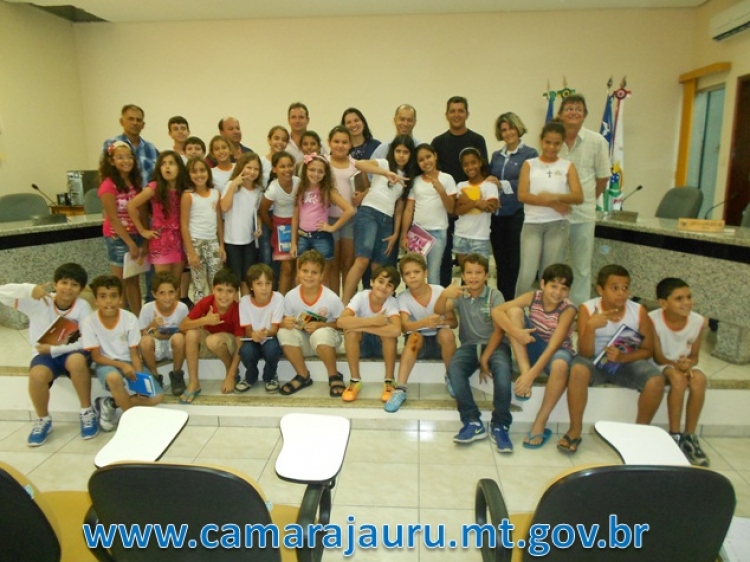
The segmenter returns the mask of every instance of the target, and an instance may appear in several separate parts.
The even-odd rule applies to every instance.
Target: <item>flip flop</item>
[[[552,430],[546,427],[542,433],[538,434],[531,434],[531,432],[528,432],[526,438],[522,444],[524,448],[533,449],[538,449],[542,447],[548,441],[552,434]],[[529,442],[535,439],[541,439],[541,443],[533,444]]]
[[[577,451],[579,446],[582,441],[582,437],[576,438],[570,438],[566,433],[557,444],[557,449],[568,454],[575,454]]]
[[[516,401],[523,402],[528,401],[531,397],[531,391],[530,391],[528,396],[526,396],[520,395],[514,392],[514,397]]]
[[[195,398],[201,394],[201,390],[200,388],[194,391],[184,391],[179,400],[179,402],[182,404],[190,405],[194,403]]]

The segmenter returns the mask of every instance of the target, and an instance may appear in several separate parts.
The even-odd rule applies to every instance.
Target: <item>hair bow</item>
[[[309,165],[314,159],[318,157],[318,153],[313,152],[313,153],[306,155],[304,155],[303,159],[305,165]]]
[[[129,145],[123,141],[116,141],[108,145],[107,150],[108,155],[113,156],[117,148],[126,148],[130,149]]]

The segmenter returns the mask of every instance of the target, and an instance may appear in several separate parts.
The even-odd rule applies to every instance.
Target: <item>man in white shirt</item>
[[[413,130],[417,122],[417,113],[415,108],[408,104],[403,104],[397,107],[394,118],[394,124],[396,128],[396,132],[394,136],[401,135],[411,136],[414,141],[415,146],[421,143],[413,136]],[[388,151],[390,146],[390,142],[383,142],[376,148],[371,157],[373,159],[386,159]]]

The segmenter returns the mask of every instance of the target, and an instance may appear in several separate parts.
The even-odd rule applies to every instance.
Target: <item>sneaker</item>
[[[390,397],[384,406],[384,410],[389,413],[395,413],[407,399],[407,393],[403,390],[397,389],[392,392]]]
[[[342,396],[342,400],[346,402],[352,402],[356,400],[362,386],[361,380],[351,380],[349,386],[343,391]]]
[[[682,441],[683,436],[682,434],[678,432],[674,433],[670,432],[669,434],[678,446],[679,446],[681,441]]]
[[[116,407],[111,397],[97,397],[94,403],[94,408],[98,415],[99,421],[99,426],[103,432],[111,432],[116,428],[115,419]]]
[[[388,402],[390,399],[395,389],[395,381],[388,379],[384,381],[383,393],[382,391],[381,400],[383,402]]]
[[[252,387],[252,383],[242,379],[239,383],[237,383],[233,391],[236,394],[242,394],[248,392]]]
[[[695,434],[686,434],[680,442],[680,448],[692,465],[704,467],[708,467],[710,463],[709,459],[700,446],[698,438]]]
[[[28,446],[33,447],[39,446],[45,443],[47,436],[51,433],[53,428],[51,419],[46,419],[39,418],[35,422],[31,432],[27,439]]]
[[[483,423],[477,421],[473,422],[467,422],[453,439],[454,443],[470,443],[477,440],[481,440],[487,438],[487,433]]]
[[[96,413],[93,408],[89,408],[86,412],[79,414],[81,433],[81,438],[85,440],[91,439],[97,435],[99,431],[99,426]]]
[[[163,375],[157,373],[154,377],[157,382],[162,390],[164,389],[164,379]]]
[[[508,428],[501,426],[495,426],[491,428],[491,439],[500,453],[513,453],[513,445],[509,437]]]
[[[277,378],[275,378],[267,382],[265,382],[265,391],[268,393],[278,393],[279,391],[279,383]]]
[[[186,389],[186,385],[184,381],[184,373],[181,369],[176,371],[170,371],[169,376],[172,392],[172,394],[176,396],[180,396],[184,393]]]
[[[450,396],[455,399],[455,392],[447,372],[446,371],[444,378],[447,389]]]

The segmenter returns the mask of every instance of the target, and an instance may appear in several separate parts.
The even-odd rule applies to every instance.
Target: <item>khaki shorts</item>
[[[222,332],[211,334],[207,330],[200,328],[201,336],[199,355],[199,358],[205,359],[218,357],[208,348],[207,339],[211,337],[218,340],[220,344],[226,345],[230,355],[234,355],[237,349],[236,342],[234,335],[227,332]]]
[[[288,346],[301,348],[303,356],[308,357],[316,355],[316,348],[320,345],[328,346],[337,349],[342,340],[341,332],[330,327],[323,327],[310,334],[302,330],[279,328],[277,335],[280,346]]]

